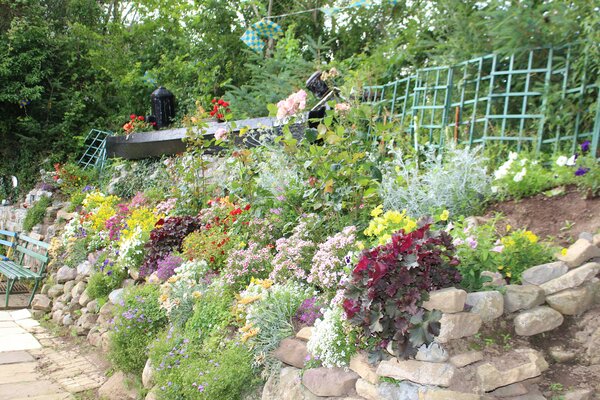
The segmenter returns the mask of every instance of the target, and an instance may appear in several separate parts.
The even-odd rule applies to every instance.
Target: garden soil
[[[600,198],[586,199],[584,195],[574,187],[566,187],[563,193],[552,196],[541,194],[521,200],[514,200],[492,204],[486,212],[487,218],[499,212],[507,218],[507,222],[516,228],[527,228],[542,238],[548,238],[557,245],[567,246],[577,239],[581,232],[597,233],[600,226]]]

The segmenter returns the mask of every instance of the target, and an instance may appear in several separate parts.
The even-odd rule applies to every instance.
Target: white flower
[[[520,163],[521,166],[525,166],[525,164],[526,164],[528,160],[525,158],[521,160]]]
[[[527,172],[526,168],[523,168],[520,172],[515,175],[513,179],[514,182],[518,182],[522,181]]]
[[[574,166],[575,164],[576,159],[576,155],[571,156],[567,161],[566,164],[568,166]]]
[[[518,153],[514,152],[510,152],[509,155],[509,160],[515,161],[518,157]]]
[[[491,192],[495,194],[496,193],[498,192],[498,187],[496,186],[492,186],[491,188]]]
[[[565,156],[559,156],[556,161],[556,164],[561,167],[566,165],[568,161],[567,157]]]

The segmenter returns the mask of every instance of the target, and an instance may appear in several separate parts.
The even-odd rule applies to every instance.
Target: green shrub
[[[114,290],[120,287],[121,283],[127,276],[127,272],[118,268],[113,268],[112,263],[103,264],[106,259],[105,256],[101,256],[96,265],[97,272],[94,273],[90,276],[87,288],[88,294],[92,299],[98,299],[105,298]]]
[[[140,374],[148,357],[147,347],[150,342],[167,323],[167,318],[165,312],[158,303],[159,287],[154,285],[144,285],[129,288],[125,293],[122,303],[116,307],[115,314],[114,329],[110,337],[110,347],[109,356],[115,367],[125,372]]]
[[[78,238],[77,240],[71,243],[67,247],[67,254],[65,258],[65,264],[72,268],[76,267],[82,262],[87,259],[88,255],[88,246],[89,238]]]
[[[23,230],[26,232],[30,232],[33,227],[38,224],[43,222],[46,213],[46,209],[51,205],[51,198],[46,196],[42,196],[32,207],[27,210],[26,216],[23,223]]]
[[[191,340],[170,329],[162,338],[154,344],[151,353],[153,364],[157,370],[156,377],[159,399],[169,400],[200,399],[238,400],[253,389],[259,381],[257,375],[252,366],[252,354],[246,346],[238,342],[228,341],[224,342],[216,341],[208,345],[201,347],[191,345]]]
[[[222,287],[214,286],[203,294],[199,301],[197,301],[194,307],[194,312],[187,322],[185,329],[187,335],[191,337],[196,344],[200,345],[203,341],[212,336],[221,336],[224,332],[227,326],[232,322],[233,316],[231,312],[233,297],[230,293],[224,292]]]

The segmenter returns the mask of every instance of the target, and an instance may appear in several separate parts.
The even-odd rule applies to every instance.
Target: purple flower
[[[588,168],[583,167],[579,167],[575,172],[575,176],[582,176],[586,174],[590,169]]]
[[[591,143],[588,139],[581,144],[581,148],[582,152],[586,152],[589,151]]]
[[[478,243],[476,239],[474,237],[470,236],[466,238],[467,245],[468,244],[472,249],[476,249],[478,245]]]
[[[162,259],[157,262],[157,275],[159,279],[163,280],[167,279],[175,274],[175,269],[179,267],[184,261],[179,257],[175,256],[171,254]]]
[[[82,193],[88,192],[89,191],[93,189],[93,187],[89,185],[87,185],[82,189]]]

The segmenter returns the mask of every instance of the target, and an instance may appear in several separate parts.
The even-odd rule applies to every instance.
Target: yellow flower
[[[239,303],[243,305],[249,304],[255,301],[260,299],[262,297],[259,295],[254,295],[256,296],[252,296],[241,298],[239,301]]]
[[[513,227],[509,224],[507,224],[506,227],[506,232],[509,232],[512,228]]]
[[[536,243],[538,240],[538,238],[533,232],[529,231],[525,231],[523,235],[528,239],[531,244]]]
[[[356,241],[356,245],[359,251],[360,249],[361,251],[365,249],[365,246],[363,242],[362,241],[358,241],[357,243]]]
[[[246,246],[246,243],[244,242],[240,242],[238,245],[239,248],[242,249]]]
[[[388,243],[391,239],[391,235],[389,234],[384,234],[379,240],[379,244],[383,245],[384,244]]]
[[[447,221],[449,217],[449,211],[447,210],[445,210],[440,214],[439,219],[442,221]]]
[[[417,227],[417,225],[415,221],[413,220],[407,220],[404,228],[406,232],[410,232],[414,231]]]
[[[202,295],[202,293],[198,291],[194,291],[193,293],[193,297],[196,299],[200,298]]]
[[[502,271],[504,268],[505,267],[501,265],[497,267],[498,270]]]
[[[162,294],[159,298],[160,302],[164,303],[165,302],[168,300],[168,296],[166,294]]]
[[[259,329],[257,328],[255,328],[251,329],[242,335],[242,342],[244,342],[244,343],[249,339],[257,335],[259,331]]]
[[[273,281],[268,279],[263,279],[265,280],[256,280],[255,283],[261,286],[265,289],[266,289],[270,288],[273,284]]]
[[[383,213],[383,205],[380,205],[371,211],[370,215],[373,217],[377,217]]]
[[[170,283],[174,283],[178,281],[178,277],[175,275],[168,278],[167,282]]]
[[[564,256],[568,255],[567,254],[568,249],[567,248],[563,248],[561,251],[561,255]]]
[[[511,272],[506,272],[506,277],[511,278],[512,276]]]
[[[389,221],[393,223],[397,224],[401,223],[404,218],[405,214],[397,211],[389,211],[385,213],[384,218]]]

